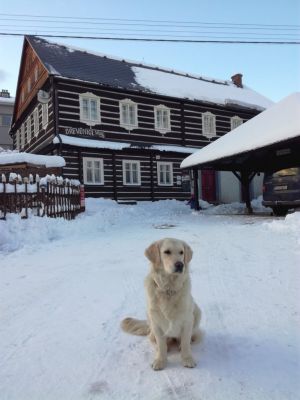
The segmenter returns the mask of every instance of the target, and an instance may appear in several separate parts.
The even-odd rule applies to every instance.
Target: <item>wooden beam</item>
[[[197,168],[193,168],[193,175],[194,191],[195,209],[196,211],[200,210],[199,200],[199,196],[198,179],[198,170]]]

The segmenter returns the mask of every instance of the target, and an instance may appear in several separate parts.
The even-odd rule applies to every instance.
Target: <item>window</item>
[[[170,112],[169,108],[168,108],[163,105],[159,105],[154,107],[155,119],[155,130],[156,130],[163,134],[170,130]]]
[[[206,113],[202,113],[202,127],[203,135],[207,137],[207,138],[211,138],[215,136],[216,136],[216,119],[215,115],[210,112],[204,112]]]
[[[101,158],[96,158],[84,157],[83,160],[83,168],[84,182],[85,184],[94,185],[103,185],[104,183],[103,159]]]
[[[101,120],[100,119],[100,98],[96,96],[92,93],[87,92],[87,93],[80,94],[79,98],[80,104],[80,121],[90,126],[93,126],[97,124],[100,124]]]
[[[126,185],[141,185],[140,164],[140,162],[138,161],[123,160],[123,184]]]
[[[9,127],[11,124],[12,117],[11,115],[3,114],[4,115],[0,115],[0,125],[3,126]]]
[[[31,138],[31,119],[29,116],[26,122],[27,138],[27,142],[30,142]]]
[[[26,125],[22,124],[20,134],[20,144],[21,148],[23,148],[25,144],[25,126]]]
[[[137,110],[137,104],[130,100],[130,99],[120,100],[120,125],[124,127],[126,129],[130,130],[138,127]]]
[[[158,185],[161,186],[172,186],[173,184],[173,166],[171,162],[157,162],[157,167]]]
[[[46,103],[47,104],[42,104],[42,127],[45,128],[48,124],[48,104]]]
[[[38,79],[38,66],[36,66],[34,70],[34,77],[35,83]]]
[[[27,83],[27,92],[30,93],[31,89],[31,79],[29,76]]]
[[[243,124],[243,119],[237,116],[233,116],[235,117],[231,117],[231,130],[235,129],[237,127],[242,124]]]
[[[37,136],[39,131],[39,113],[37,108],[36,108],[33,113],[34,129],[34,136]]]

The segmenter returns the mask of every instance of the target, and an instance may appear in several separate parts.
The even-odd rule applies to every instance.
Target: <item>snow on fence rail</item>
[[[80,181],[65,179],[51,175],[41,178],[37,174],[34,178],[31,173],[28,177],[21,178],[21,176],[11,172],[8,177],[3,173],[0,185],[0,219],[5,219],[8,212],[20,214],[22,218],[27,218],[30,212],[37,216],[62,217],[69,220],[74,219],[76,215],[82,211],[80,201]]]

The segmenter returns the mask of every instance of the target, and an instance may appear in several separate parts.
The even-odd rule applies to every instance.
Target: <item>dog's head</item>
[[[173,274],[173,273],[178,274],[187,272],[188,265],[192,258],[192,250],[188,244],[183,241],[176,239],[167,238],[155,242],[150,245],[145,251],[145,256],[150,260],[152,264],[155,269],[163,268],[166,273]]]

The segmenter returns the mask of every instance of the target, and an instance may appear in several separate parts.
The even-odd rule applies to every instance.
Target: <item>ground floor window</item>
[[[173,184],[173,166],[171,162],[157,162],[157,169],[158,181],[158,185],[163,186],[172,186]]]
[[[103,158],[96,158],[84,157],[83,160],[83,170],[84,182],[85,184],[96,185],[103,185],[104,183]]]
[[[125,160],[123,160],[123,184],[126,185],[141,185],[140,163],[139,161]]]

